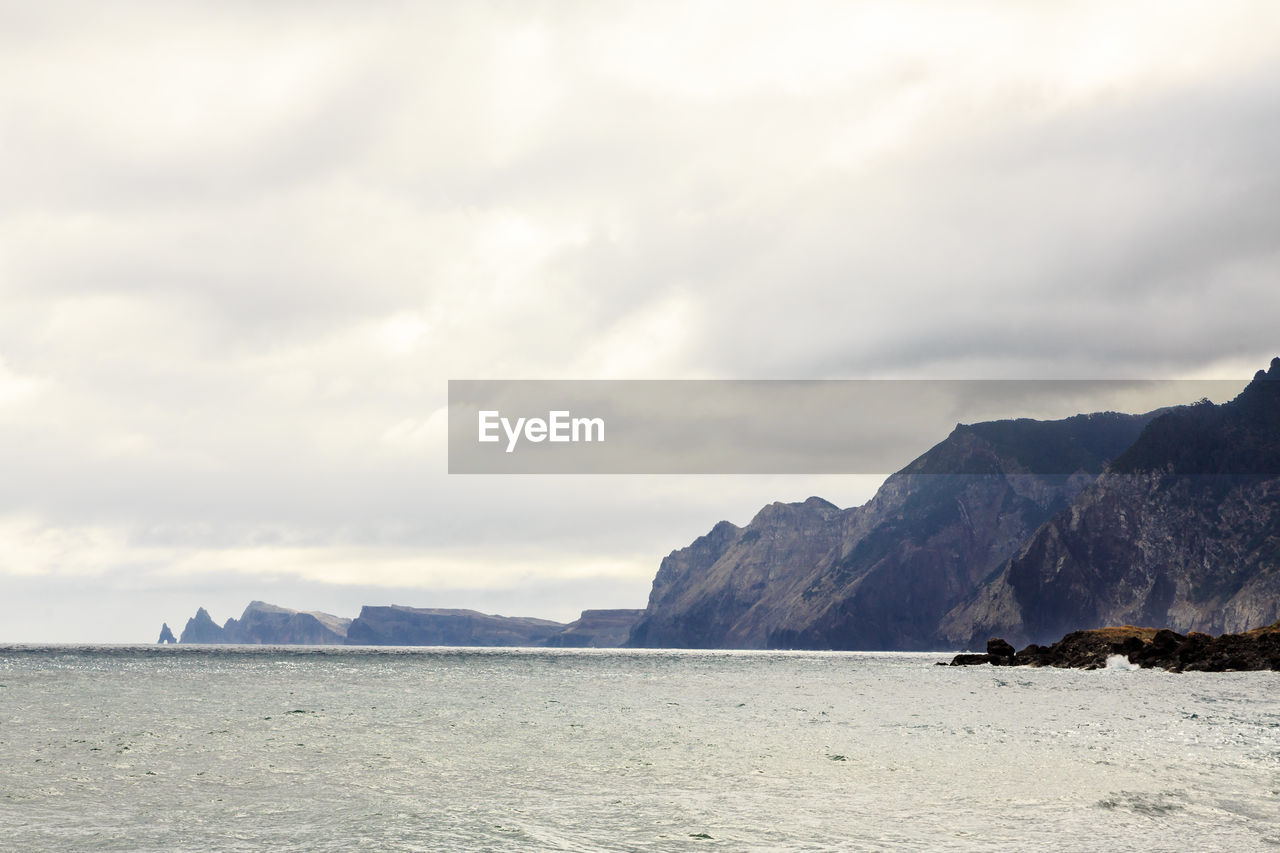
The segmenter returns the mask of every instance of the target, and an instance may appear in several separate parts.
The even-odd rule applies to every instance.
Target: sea
[[[705,851],[1256,851],[1280,848],[1280,673],[1173,674],[1118,665],[1097,671],[934,666],[949,654],[308,647],[37,647],[0,646],[0,851]]]

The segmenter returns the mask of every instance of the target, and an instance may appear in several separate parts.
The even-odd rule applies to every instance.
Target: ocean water
[[[1094,671],[934,667],[943,654],[759,653],[562,650],[211,648],[8,648],[0,648],[0,849],[17,851],[402,850],[611,850],[1250,851],[1280,848],[1280,676],[1274,673],[1182,674],[1112,668]]]

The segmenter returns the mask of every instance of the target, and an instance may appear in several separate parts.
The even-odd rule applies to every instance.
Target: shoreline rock
[[[1108,658],[1117,655],[1142,668],[1160,668],[1171,672],[1280,671],[1280,625],[1280,620],[1272,625],[1237,634],[1223,634],[1217,637],[1197,632],[1181,634],[1169,629],[1142,628],[1129,625],[1071,632],[1049,647],[1032,644],[1017,652],[1002,638],[990,638],[985,654],[969,653],[955,655],[949,665],[1046,666],[1091,670],[1105,668]]]

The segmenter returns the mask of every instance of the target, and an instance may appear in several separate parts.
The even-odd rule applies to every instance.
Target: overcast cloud
[[[1280,11],[1274,3],[621,3],[0,3],[0,640],[145,640],[206,604],[220,622],[253,598],[353,615],[361,602],[467,606],[567,619],[584,606],[642,606],[659,559],[724,518],[744,524],[762,503],[821,494],[845,506],[869,497],[877,477],[450,477],[445,474],[445,382],[451,378],[1247,378],[1280,350],[1274,328],[1280,313]]]

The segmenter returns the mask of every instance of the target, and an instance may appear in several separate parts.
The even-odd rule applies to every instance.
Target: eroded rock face
[[[167,623],[163,623],[157,642],[158,644],[175,643],[175,645],[178,641],[173,634]]]
[[[988,664],[1026,666],[1046,666],[1092,670],[1104,668],[1112,657],[1121,656],[1130,663],[1145,668],[1159,668],[1174,672],[1197,671],[1280,671],[1280,621],[1269,626],[1242,633],[1213,636],[1197,632],[1182,634],[1171,630],[1125,626],[1071,632],[1050,646],[1030,645],[1013,655],[1005,654],[1013,648],[1003,639],[990,639],[987,655],[959,654],[950,662],[952,666]]]
[[[724,521],[686,548],[671,552],[657,572],[646,612],[632,631],[628,645],[646,647],[895,649],[932,649],[948,647],[939,625],[949,612],[973,595],[1045,520],[1067,506],[1109,461],[1129,446],[1152,416],[1104,413],[1048,422],[1021,420],[958,426],[948,438],[889,479],[866,506],[842,510],[820,498],[766,507],[743,529]]]
[[[1260,374],[1234,401],[1218,406],[1205,403],[1173,410],[1152,421],[1136,442],[1068,507],[1036,532],[989,587],[944,619],[943,634],[954,645],[971,647],[983,637],[1001,635],[1016,643],[1046,642],[1071,630],[1111,624],[1158,624],[1183,633],[1215,634],[1237,632],[1280,619],[1280,364],[1274,363],[1270,371]]]

